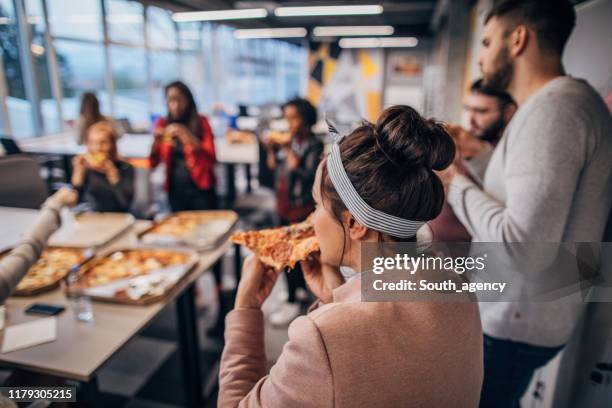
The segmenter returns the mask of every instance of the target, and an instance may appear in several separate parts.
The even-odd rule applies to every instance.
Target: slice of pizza
[[[273,131],[268,133],[268,139],[269,141],[282,146],[282,145],[286,145],[290,143],[292,137],[291,133],[287,132],[277,132]]]
[[[307,258],[310,254],[319,250],[319,243],[315,236],[313,226],[309,219],[302,222],[288,226],[256,231],[249,231],[236,233],[230,236],[230,241],[245,246],[255,253],[263,263],[277,270],[280,270],[286,267],[293,269],[298,262]]]
[[[97,153],[89,153],[85,155],[85,158],[88,163],[93,167],[100,167],[107,159],[107,158],[106,154],[99,152],[95,152]]]

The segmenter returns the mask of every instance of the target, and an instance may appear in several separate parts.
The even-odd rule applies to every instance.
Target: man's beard
[[[502,133],[506,125],[506,122],[503,114],[500,114],[500,117],[493,123],[486,128],[481,130],[478,135],[478,138],[483,141],[495,144],[498,142],[502,135]]]
[[[501,49],[494,62],[494,72],[490,73],[483,73],[484,78],[483,79],[484,85],[495,88],[499,90],[507,91],[513,76],[513,66],[509,56],[509,52],[507,46]]]

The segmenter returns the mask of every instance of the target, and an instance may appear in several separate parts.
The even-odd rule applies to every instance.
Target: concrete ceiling
[[[151,4],[155,4],[178,11],[212,10],[242,8],[266,8],[271,11],[278,6],[348,5],[367,4],[381,4],[384,8],[383,14],[375,15],[332,17],[291,17],[279,18],[274,16],[272,11],[266,19],[226,21],[223,23],[239,28],[286,27],[305,27],[311,30],[314,26],[329,25],[391,25],[395,27],[394,35],[399,36],[409,35],[422,36],[430,36],[430,21],[436,5],[436,0],[367,0],[347,1],[343,0],[325,1],[291,1],[226,0],[158,0],[146,2]]]

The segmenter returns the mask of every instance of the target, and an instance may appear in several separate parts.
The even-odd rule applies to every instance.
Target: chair
[[[46,182],[48,188],[52,191],[56,191],[55,185],[59,182],[69,182],[66,172],[63,168],[63,157],[56,155],[35,155],[40,166],[39,170],[41,176]],[[25,154],[14,139],[5,135],[4,137],[0,137],[0,143],[4,150],[6,155]]]
[[[6,155],[22,154],[21,150],[16,143],[12,138],[2,137],[0,137],[0,143],[4,149]]]
[[[38,209],[46,199],[48,192],[47,186],[40,176],[39,162],[35,159],[24,155],[17,155],[13,154],[0,158],[0,206],[5,206],[23,208]]]

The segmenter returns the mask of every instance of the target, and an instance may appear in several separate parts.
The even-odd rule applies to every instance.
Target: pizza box
[[[206,210],[204,211],[185,211],[168,214],[156,220],[151,227],[138,234],[139,240],[146,245],[154,245],[176,247],[186,246],[198,250],[205,250],[214,248],[227,239],[237,223],[238,217],[236,212],[229,210]],[[179,232],[167,233],[162,230],[168,226],[174,226],[180,229],[180,217],[194,217],[198,219],[197,226],[192,231],[188,231],[183,234]]]
[[[60,283],[68,274],[71,267],[76,266],[72,265],[66,268],[62,268],[62,274],[57,277],[53,282],[44,285],[29,289],[17,289],[10,295],[18,297],[34,296],[44,292],[50,291],[58,287]],[[90,250],[84,250],[83,248],[71,247],[50,246],[45,248],[45,250],[54,249],[64,249],[78,251],[82,253],[82,260],[78,263],[76,265],[83,265],[89,261],[92,258],[93,254]],[[10,248],[0,252],[0,260],[13,249]]]
[[[106,213],[88,212],[74,215],[67,213],[62,214],[62,227],[50,237],[49,244],[55,246],[65,246],[83,248],[89,248],[100,247],[105,245],[120,235],[134,224],[135,220],[131,214],[123,213]]]
[[[145,305],[153,303],[162,299],[199,263],[199,257],[197,253],[190,249],[144,246],[127,246],[104,251],[98,254],[89,262],[84,264],[80,272],[80,279],[85,279],[92,270],[103,263],[109,258],[116,257],[120,254],[124,256],[126,252],[139,251],[162,251],[166,253],[178,253],[186,255],[185,263],[166,265],[150,271],[145,274],[114,280],[107,283],[85,288],[85,293],[93,300],[107,302],[138,305]],[[147,258],[146,262],[154,258]]]

